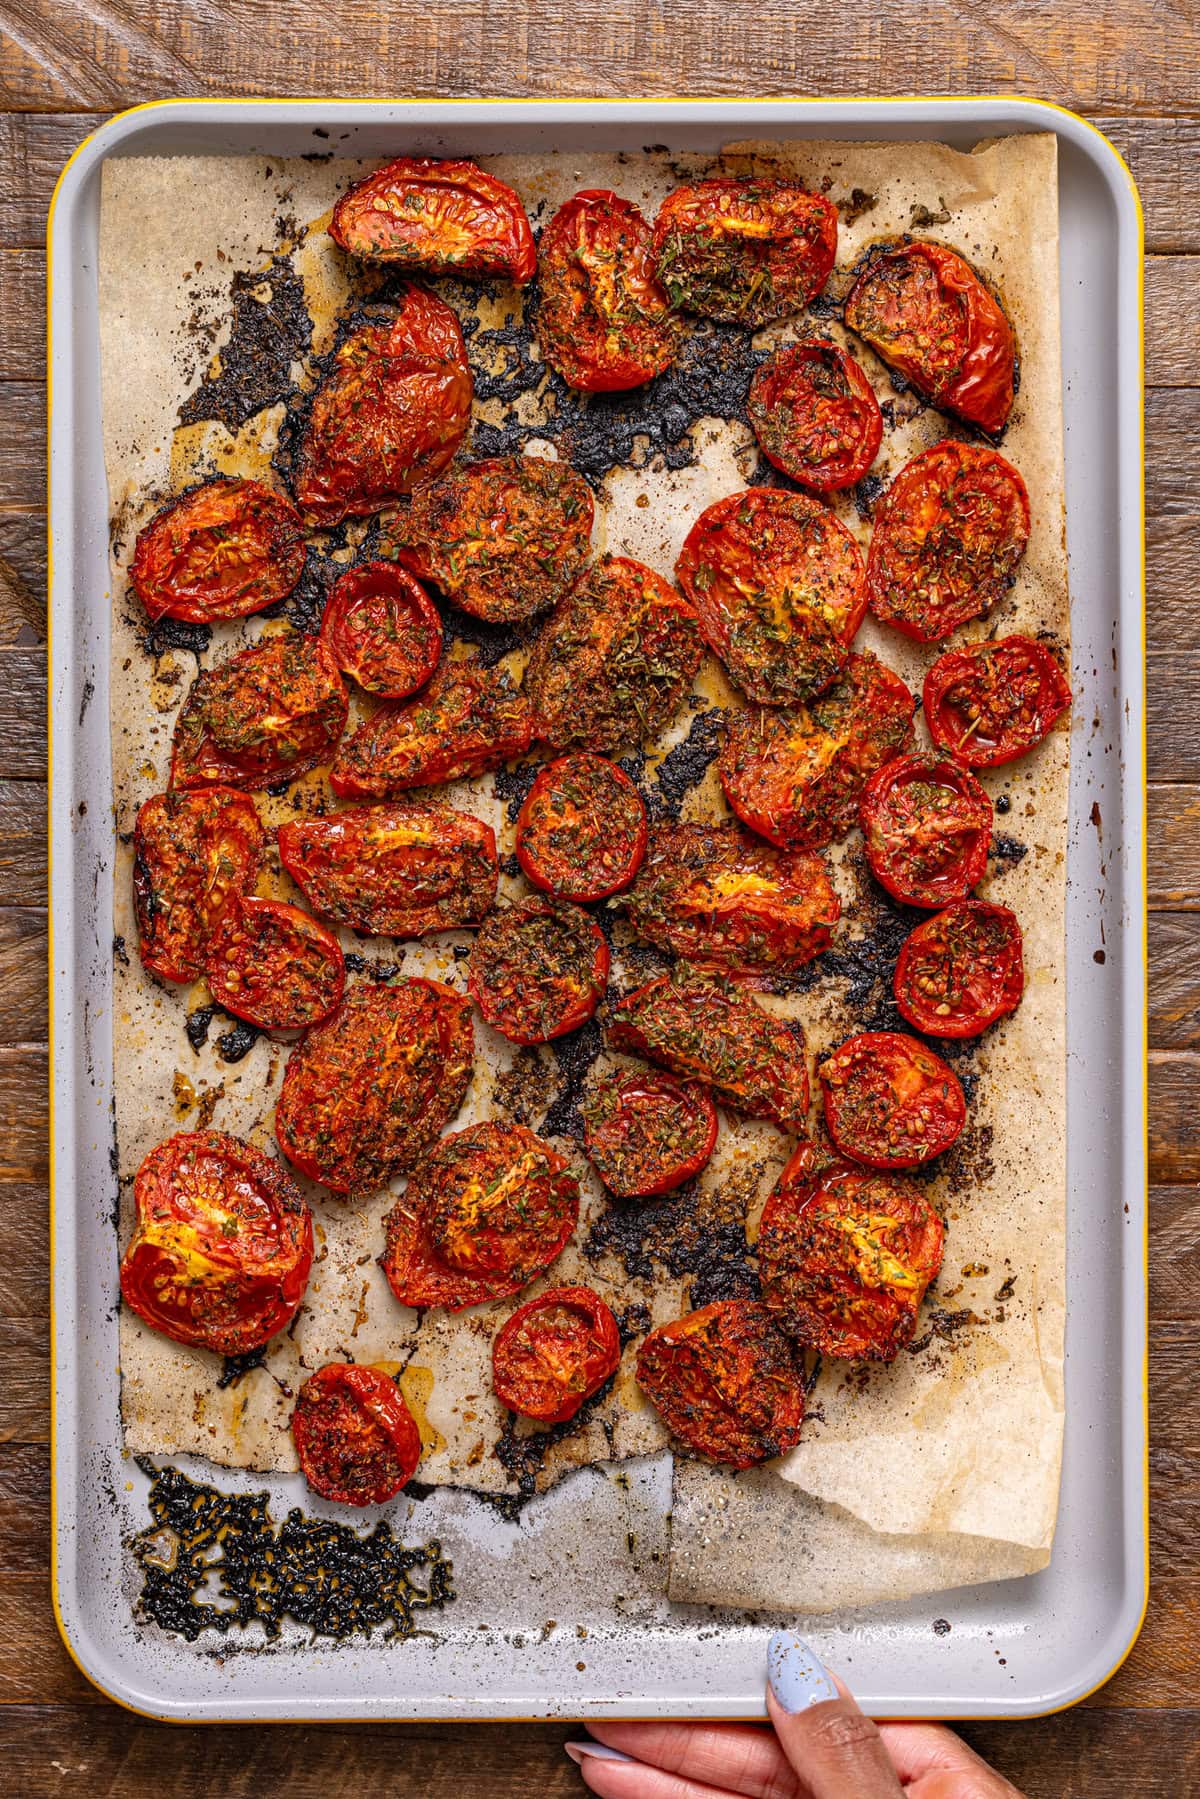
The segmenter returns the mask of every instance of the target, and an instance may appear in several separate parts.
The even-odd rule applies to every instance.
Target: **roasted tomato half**
[[[226,788],[211,788],[195,793],[174,791],[152,796],[140,807],[134,831],[133,893],[142,963],[151,974],[175,982],[193,981],[202,973],[207,943],[234,895],[254,888],[266,837],[251,798]]]
[[[520,1415],[548,1424],[562,1423],[575,1416],[583,1402],[602,1387],[618,1368],[621,1352],[619,1329],[612,1310],[588,1287],[558,1287],[547,1290],[514,1311],[493,1342],[493,1385],[499,1403]]]
[[[704,651],[697,615],[674,587],[648,566],[630,559],[605,556],[591,567],[541,630],[525,678],[535,716],[535,733],[558,750],[582,748],[603,752],[655,738],[673,718],[688,692]]]
[[[817,849],[845,836],[857,821],[860,797],[867,780],[878,768],[911,745],[914,698],[903,681],[869,652],[851,655],[844,674],[827,692],[807,706],[729,712],[718,766],[722,786],[731,808],[750,828],[777,845]]]
[[[882,435],[882,415],[872,387],[858,361],[836,345],[824,339],[806,339],[777,349],[757,370],[750,384],[747,411],[759,445],[766,459],[798,483],[822,493],[852,487],[865,476],[878,452]]]
[[[396,263],[441,274],[500,277],[521,284],[530,280],[536,267],[536,250],[525,210],[513,188],[470,161],[402,157],[389,162],[349,188],[335,205],[329,230],[337,245],[362,260]]]
[[[655,827],[643,868],[622,902],[637,936],[699,964],[739,974],[794,970],[827,948],[842,908],[821,856],[807,850],[782,850],[755,840],[737,826],[695,822]]]
[[[385,523],[385,547],[397,560],[472,615],[493,623],[520,622],[554,606],[575,580],[587,558],[594,513],[592,494],[584,478],[567,463],[518,454],[456,466],[414,494],[410,506],[393,514]]]
[[[135,1228],[119,1268],[122,1298],[147,1325],[178,1342],[224,1355],[241,1355],[261,1346],[289,1322],[303,1297],[313,1256],[313,1227],[308,1207],[279,1163],[234,1136],[212,1131],[178,1133],[149,1152],[134,1179]]]
[[[837,245],[838,213],[833,203],[790,182],[775,178],[721,176],[677,188],[662,202],[653,231],[654,264],[674,306],[755,329],[772,320],[803,309],[823,288],[833,268]]]
[[[380,1264],[399,1303],[415,1307],[438,1306],[454,1311],[511,1295],[530,1282],[557,1258],[574,1232],[579,1216],[579,1186],[562,1155],[522,1126],[488,1119],[442,1139],[413,1174],[402,1197],[386,1219],[386,1248]]]
[[[705,1088],[693,1082],[683,1082],[664,1072],[623,1072],[602,1080],[584,1102],[585,1149],[609,1191],[622,1198],[645,1198],[672,1191],[702,1170],[712,1155],[718,1132],[717,1112]]]
[[[294,780],[331,757],[344,729],[348,710],[348,694],[327,645],[316,637],[289,632],[266,637],[222,664],[197,675],[176,719],[171,768],[171,786],[191,790],[219,784],[254,790]]]
[[[469,989],[486,1022],[510,1040],[520,1044],[542,1043],[578,1028],[593,1015],[606,989],[611,959],[604,935],[586,912],[568,902],[532,897],[488,917],[479,929],[470,956]]]
[[[473,1073],[473,1032],[469,1002],[440,982],[413,978],[399,983],[354,987],[331,1017],[311,1030],[290,1054],[275,1117],[276,1135],[287,1157],[306,1175],[337,1193],[365,1194],[382,1187],[393,1174],[410,1170],[458,1112]]]
[[[875,1168],[908,1168],[920,1165],[945,1151],[957,1139],[965,1121],[965,1098],[959,1081],[946,1063],[921,1041],[898,1032],[868,1032],[846,1039],[819,1067],[827,1129],[840,1154]]]
[[[976,1036],[998,1019],[1016,1009],[1024,992],[1023,937],[1015,912],[1004,906],[971,899],[958,901],[916,927],[902,946],[893,977],[897,1008],[913,1027],[934,1036],[961,1038]]]
[[[383,1503],[396,1496],[413,1476],[420,1459],[422,1446],[418,1427],[393,1378],[382,1367],[330,1362],[308,1378],[300,1389],[290,1422],[302,1473],[311,1489],[327,1500],[358,1506]]]
[[[453,458],[469,428],[473,384],[458,319],[450,307],[426,290],[414,286],[407,291],[400,308],[388,321],[370,322],[355,330],[338,349],[331,371],[318,387],[299,449],[294,484],[296,501],[312,525],[329,528],[350,515],[369,515],[438,474]]]
[[[932,242],[910,240],[871,257],[846,298],[844,322],[935,406],[954,413],[990,434],[1002,430],[1013,404],[1016,357],[1015,335],[1003,309],[969,263],[953,251]]]
[[[712,982],[661,977],[634,991],[612,1009],[606,1039],[613,1049],[641,1054],[679,1076],[701,1080],[730,1109],[750,1117],[765,1118],[788,1130],[803,1130],[809,1102],[809,1085],[803,1038],[798,1029],[773,1015],[748,996]]]
[[[410,695],[427,681],[438,664],[443,644],[442,624],[435,605],[415,578],[391,561],[375,561],[349,569],[333,586],[322,619],[321,632],[339,668],[367,691],[398,699]]]
[[[333,933],[297,907],[274,900],[236,895],[225,909],[206,950],[205,969],[213,998],[227,1011],[265,1030],[306,1028],[327,1016],[341,1000],[345,979],[345,965],[341,947]]]
[[[933,908],[965,897],[985,874],[993,823],[992,801],[973,776],[955,762],[914,754],[895,759],[877,771],[864,788],[860,808],[867,858],[875,877],[902,903]]]
[[[337,924],[370,934],[407,938],[479,924],[494,904],[498,883],[497,847],[491,826],[443,805],[397,805],[351,809],[327,817],[289,821],[278,828],[278,842],[281,862],[317,913]]]
[[[644,858],[647,838],[646,810],[634,784],[624,772],[607,759],[586,751],[557,759],[539,772],[520,810],[516,825],[516,853],[521,869],[533,885],[560,898],[582,903],[598,901],[628,885]]]
[[[334,793],[347,798],[384,798],[415,787],[439,784],[491,771],[524,754],[530,746],[534,721],[525,696],[502,665],[488,666],[474,659],[444,660],[421,694],[405,703],[385,704],[343,742],[332,768],[330,780]]]
[[[942,1262],[944,1228],[941,1219],[915,1184],[895,1174],[841,1164],[795,1174],[790,1163],[764,1208],[757,1245],[763,1300],[775,1322],[789,1337],[830,1357],[890,1362],[913,1337],[921,1300]]]
[[[637,1353],[637,1379],[673,1434],[704,1460],[745,1469],[780,1455],[799,1441],[805,1410],[804,1366],[798,1351],[779,1330],[762,1302],[735,1299],[715,1302],[650,1332]]]
[[[856,541],[834,514],[813,498],[770,488],[757,488],[727,496],[706,509],[689,532],[675,567],[677,579],[695,608],[706,641],[750,699],[769,706],[800,702],[831,684],[846,663],[849,647],[866,611],[865,568]]]
[[[962,624],[991,610],[1011,587],[1030,534],[1030,509],[1024,481],[1013,465],[993,450],[945,439],[906,464],[876,507],[867,564],[866,598],[875,617],[920,643],[939,641]]]
[[[1038,744],[1071,703],[1071,687],[1057,660],[1045,646],[1025,636],[1013,636],[964,646],[941,655],[926,675],[923,692],[924,714],[929,731],[939,749],[971,767],[994,767],[1015,759]]]
[[[130,583],[153,621],[166,616],[199,623],[248,616],[286,597],[301,578],[307,553],[302,519],[288,498],[255,480],[219,477],[190,490],[158,512],[138,535],[130,570]]]
[[[542,233],[538,259],[540,296],[535,327],[542,356],[571,387],[587,392],[627,390],[644,384],[674,361],[683,328],[655,275],[650,253],[650,227],[638,208],[609,190],[582,190],[560,208]]]

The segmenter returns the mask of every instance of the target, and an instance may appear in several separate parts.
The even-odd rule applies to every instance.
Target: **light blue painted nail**
[[[578,1764],[584,1756],[613,1761],[632,1762],[635,1758],[615,1748],[590,1740],[566,1742],[563,1747],[569,1758]]]
[[[792,1631],[779,1631],[772,1637],[768,1646],[768,1680],[771,1691],[785,1712],[795,1714],[813,1705],[838,1698],[838,1690],[830,1674],[808,1643]]]

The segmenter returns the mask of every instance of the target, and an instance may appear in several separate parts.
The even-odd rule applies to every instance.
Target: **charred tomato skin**
[[[1019,921],[1011,908],[973,899],[959,900],[915,928],[902,946],[893,976],[896,1005],[908,1023],[929,1035],[959,1039],[975,1036],[1019,1005],[1024,989],[1023,941]]]
[[[645,857],[647,839],[646,808],[629,776],[608,759],[586,751],[558,758],[538,773],[521,807],[516,823],[516,855],[523,873],[536,888],[580,905],[605,898],[629,885]]]
[[[547,1042],[578,1028],[593,1015],[607,987],[611,955],[602,932],[588,914],[570,903],[536,896],[494,913],[481,925],[470,954],[468,987],[485,1021],[512,1042],[525,1045]]]
[[[861,794],[860,813],[868,862],[876,879],[903,903],[935,909],[967,896],[985,875],[993,825],[992,800],[969,771],[950,760],[912,753],[889,761],[870,778]]]
[[[134,832],[133,894],[142,964],[151,975],[174,982],[192,981],[202,974],[207,944],[232,896],[253,889],[261,864],[266,837],[252,799],[230,788],[212,787],[195,793],[174,791],[150,796],[139,809]]]
[[[525,754],[532,740],[533,720],[528,700],[501,664],[489,668],[477,659],[443,660],[422,693],[404,702],[386,703],[343,741],[329,775],[333,792],[343,798],[386,799],[413,788],[439,784],[491,771]]]
[[[952,1146],[965,1122],[965,1098],[959,1081],[946,1063],[921,1041],[899,1032],[865,1032],[847,1039],[818,1066],[826,1125],[836,1149],[851,1161],[884,1170],[918,1167]]]
[[[805,1410],[804,1366],[797,1350],[777,1328],[761,1301],[720,1300],[650,1332],[638,1349],[637,1380],[674,1435],[705,1460],[735,1468],[747,1468],[780,1455],[799,1441]]]
[[[341,675],[326,645],[317,637],[289,632],[267,637],[220,665],[198,673],[178,714],[173,740],[171,787],[190,790],[219,785],[258,791],[282,781],[291,782],[331,757],[346,724],[349,700]]]
[[[924,716],[937,748],[972,768],[1000,766],[1028,752],[1041,741],[1072,702],[1071,685],[1055,657],[1043,644],[1024,636],[1014,635],[967,645],[943,653],[926,674],[923,691]]]
[[[866,475],[881,445],[882,417],[875,393],[858,361],[829,340],[808,338],[776,349],[756,371],[750,385],[746,409],[760,449],[770,463],[804,487],[826,494],[852,487]]]
[[[340,1003],[345,983],[345,964],[340,944],[333,933],[299,908],[277,900],[237,895],[225,909],[206,949],[205,970],[213,999],[228,1012],[265,1030],[305,1028],[321,1021]]]
[[[341,249],[361,260],[397,263],[439,274],[503,278],[522,285],[530,280],[536,268],[536,249],[525,209],[513,188],[470,161],[400,156],[349,187],[335,205],[328,232]]]
[[[590,1094],[583,1107],[585,1149],[609,1192],[621,1198],[649,1198],[672,1191],[703,1170],[711,1157],[718,1134],[718,1115],[708,1092],[698,1083],[681,1081],[662,1071],[625,1071],[602,1080]]]
[[[164,617],[206,623],[246,617],[285,598],[302,578],[307,554],[302,518],[286,496],[249,478],[216,477],[182,494],[158,512],[137,535],[129,581],[152,621]]]
[[[422,1448],[418,1427],[393,1378],[381,1367],[348,1363],[328,1363],[311,1375],[300,1389],[291,1418],[292,1434],[302,1472],[309,1487],[326,1500],[357,1506],[385,1503],[396,1496],[415,1474]]]
[[[592,1289],[585,1287],[558,1287],[549,1289],[516,1309],[493,1340],[493,1387],[499,1403],[515,1413],[548,1424],[564,1423],[576,1415],[582,1404],[615,1373],[621,1357],[620,1335],[614,1314]]]
[[[342,673],[353,677],[364,690],[392,698],[404,698],[420,688],[435,671],[442,651],[443,631],[437,608],[416,579],[391,561],[373,561],[347,570],[333,585],[322,620],[321,633]]]
[[[833,268],[837,245],[838,213],[832,202],[779,178],[719,176],[677,188],[662,202],[654,227],[652,257],[673,305],[754,330],[785,314],[802,310],[823,289]]]

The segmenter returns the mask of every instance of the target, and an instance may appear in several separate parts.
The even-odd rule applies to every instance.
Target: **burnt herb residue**
[[[194,1053],[198,1054],[207,1042],[209,1029],[217,1009],[213,1004],[197,1008],[187,1014],[184,1023],[185,1034]]]
[[[348,567],[323,553],[310,543],[308,547],[304,568],[299,581],[289,594],[262,612],[264,618],[282,617],[298,631],[310,634],[318,633],[331,586]]]
[[[687,795],[701,783],[720,750],[723,714],[718,707],[696,713],[693,718],[686,737],[669,751],[655,771],[649,806],[653,817],[678,821]]]
[[[506,1413],[505,1422],[493,1452],[509,1477],[516,1484],[521,1501],[533,1496],[549,1450],[565,1439],[577,1434],[609,1396],[616,1378],[615,1373],[582,1404],[578,1412],[570,1419],[545,1429],[523,1427],[516,1413]],[[601,1421],[603,1427],[611,1443],[612,1427],[607,1421]]]
[[[873,516],[875,507],[887,484],[883,478],[877,475],[867,474],[853,488],[853,497],[856,510],[860,519],[864,522],[870,522]]]
[[[539,771],[538,763],[525,763],[497,770],[493,776],[493,788],[496,799],[506,805],[509,822],[515,821]]]
[[[222,1012],[223,1016],[230,1017],[230,1027],[217,1038],[217,1050],[222,1060],[233,1064],[244,1058],[262,1033],[254,1026]],[[185,1034],[194,1053],[198,1054],[207,1042],[210,1028],[214,1018],[223,1009],[211,1004],[197,1008],[186,1015],[184,1023]]]
[[[141,640],[141,649],[149,656],[158,657],[168,650],[177,650],[194,654],[199,660],[207,651],[211,643],[212,627],[207,624],[164,617],[149,623]]]
[[[246,1375],[257,1369],[266,1367],[266,1345],[261,1345],[256,1348],[239,1355],[226,1355],[223,1359],[221,1373],[216,1382],[217,1389],[222,1390],[238,1385]]]
[[[112,944],[114,960],[119,962],[127,969],[130,965],[130,960],[127,949],[125,936],[118,933],[114,935]]]
[[[592,1018],[577,1030],[552,1040],[548,1045],[558,1066],[559,1088],[542,1121],[541,1134],[549,1136],[560,1135],[582,1142],[583,1128],[581,1105],[586,1078],[602,1049],[601,1027],[597,1019]]]
[[[690,1304],[697,1307],[718,1299],[759,1297],[759,1281],[746,1234],[747,1215],[758,1190],[761,1169],[751,1166],[730,1173],[717,1188],[703,1188],[693,1181],[660,1198],[638,1201],[612,1200],[607,1210],[592,1225],[581,1251],[593,1266],[609,1253],[618,1257],[629,1278],[653,1281],[656,1263],[677,1278],[690,1276]]]
[[[964,1329],[982,1322],[976,1313],[968,1308],[951,1311],[933,1305],[924,1313],[928,1328],[922,1336],[911,1341],[906,1347],[909,1354],[920,1354],[935,1340],[950,1342]]]
[[[356,952],[345,952],[344,963],[347,971],[380,983],[390,981],[402,972],[404,951],[400,950],[400,960],[393,963],[370,960]]]
[[[993,837],[990,853],[991,857],[1002,863],[1011,864],[1019,863],[1028,854],[1028,846],[1006,833],[996,833]]]
[[[307,356],[312,340],[312,323],[305,304],[303,281],[288,259],[278,255],[267,269],[255,272],[238,271],[232,277],[229,290],[231,329],[227,345],[217,353],[216,364],[178,411],[181,424],[210,420],[220,422],[233,435],[251,418],[268,406],[286,398],[292,388],[292,365]]]

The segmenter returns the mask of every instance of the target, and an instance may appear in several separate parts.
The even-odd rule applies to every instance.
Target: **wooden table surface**
[[[1200,140],[1200,29],[1192,0],[924,0],[862,0],[855,8],[779,0],[576,0],[566,5],[505,0],[397,0],[263,5],[250,0],[0,0],[0,554],[19,578],[0,598],[0,1771],[18,1799],[85,1790],[96,1799],[153,1792],[176,1799],[286,1792],[289,1799],[340,1799],[344,1795],[560,1795],[582,1790],[560,1747],[566,1727],[172,1729],[114,1708],[75,1671],[54,1631],[48,1589],[46,937],[44,659],[43,230],[53,182],[71,150],[110,113],[146,100],[183,95],[741,95],[1017,92],[1053,99],[1094,119],[1127,158],[1141,189],[1146,219],[1150,856],[1152,1599],[1143,1635],[1124,1669],[1081,1707],[1042,1721],[967,1727],[964,1733],[1034,1799],[1127,1799],[1200,1790],[1200,878],[1200,458],[1200,216],[1193,201]]]

